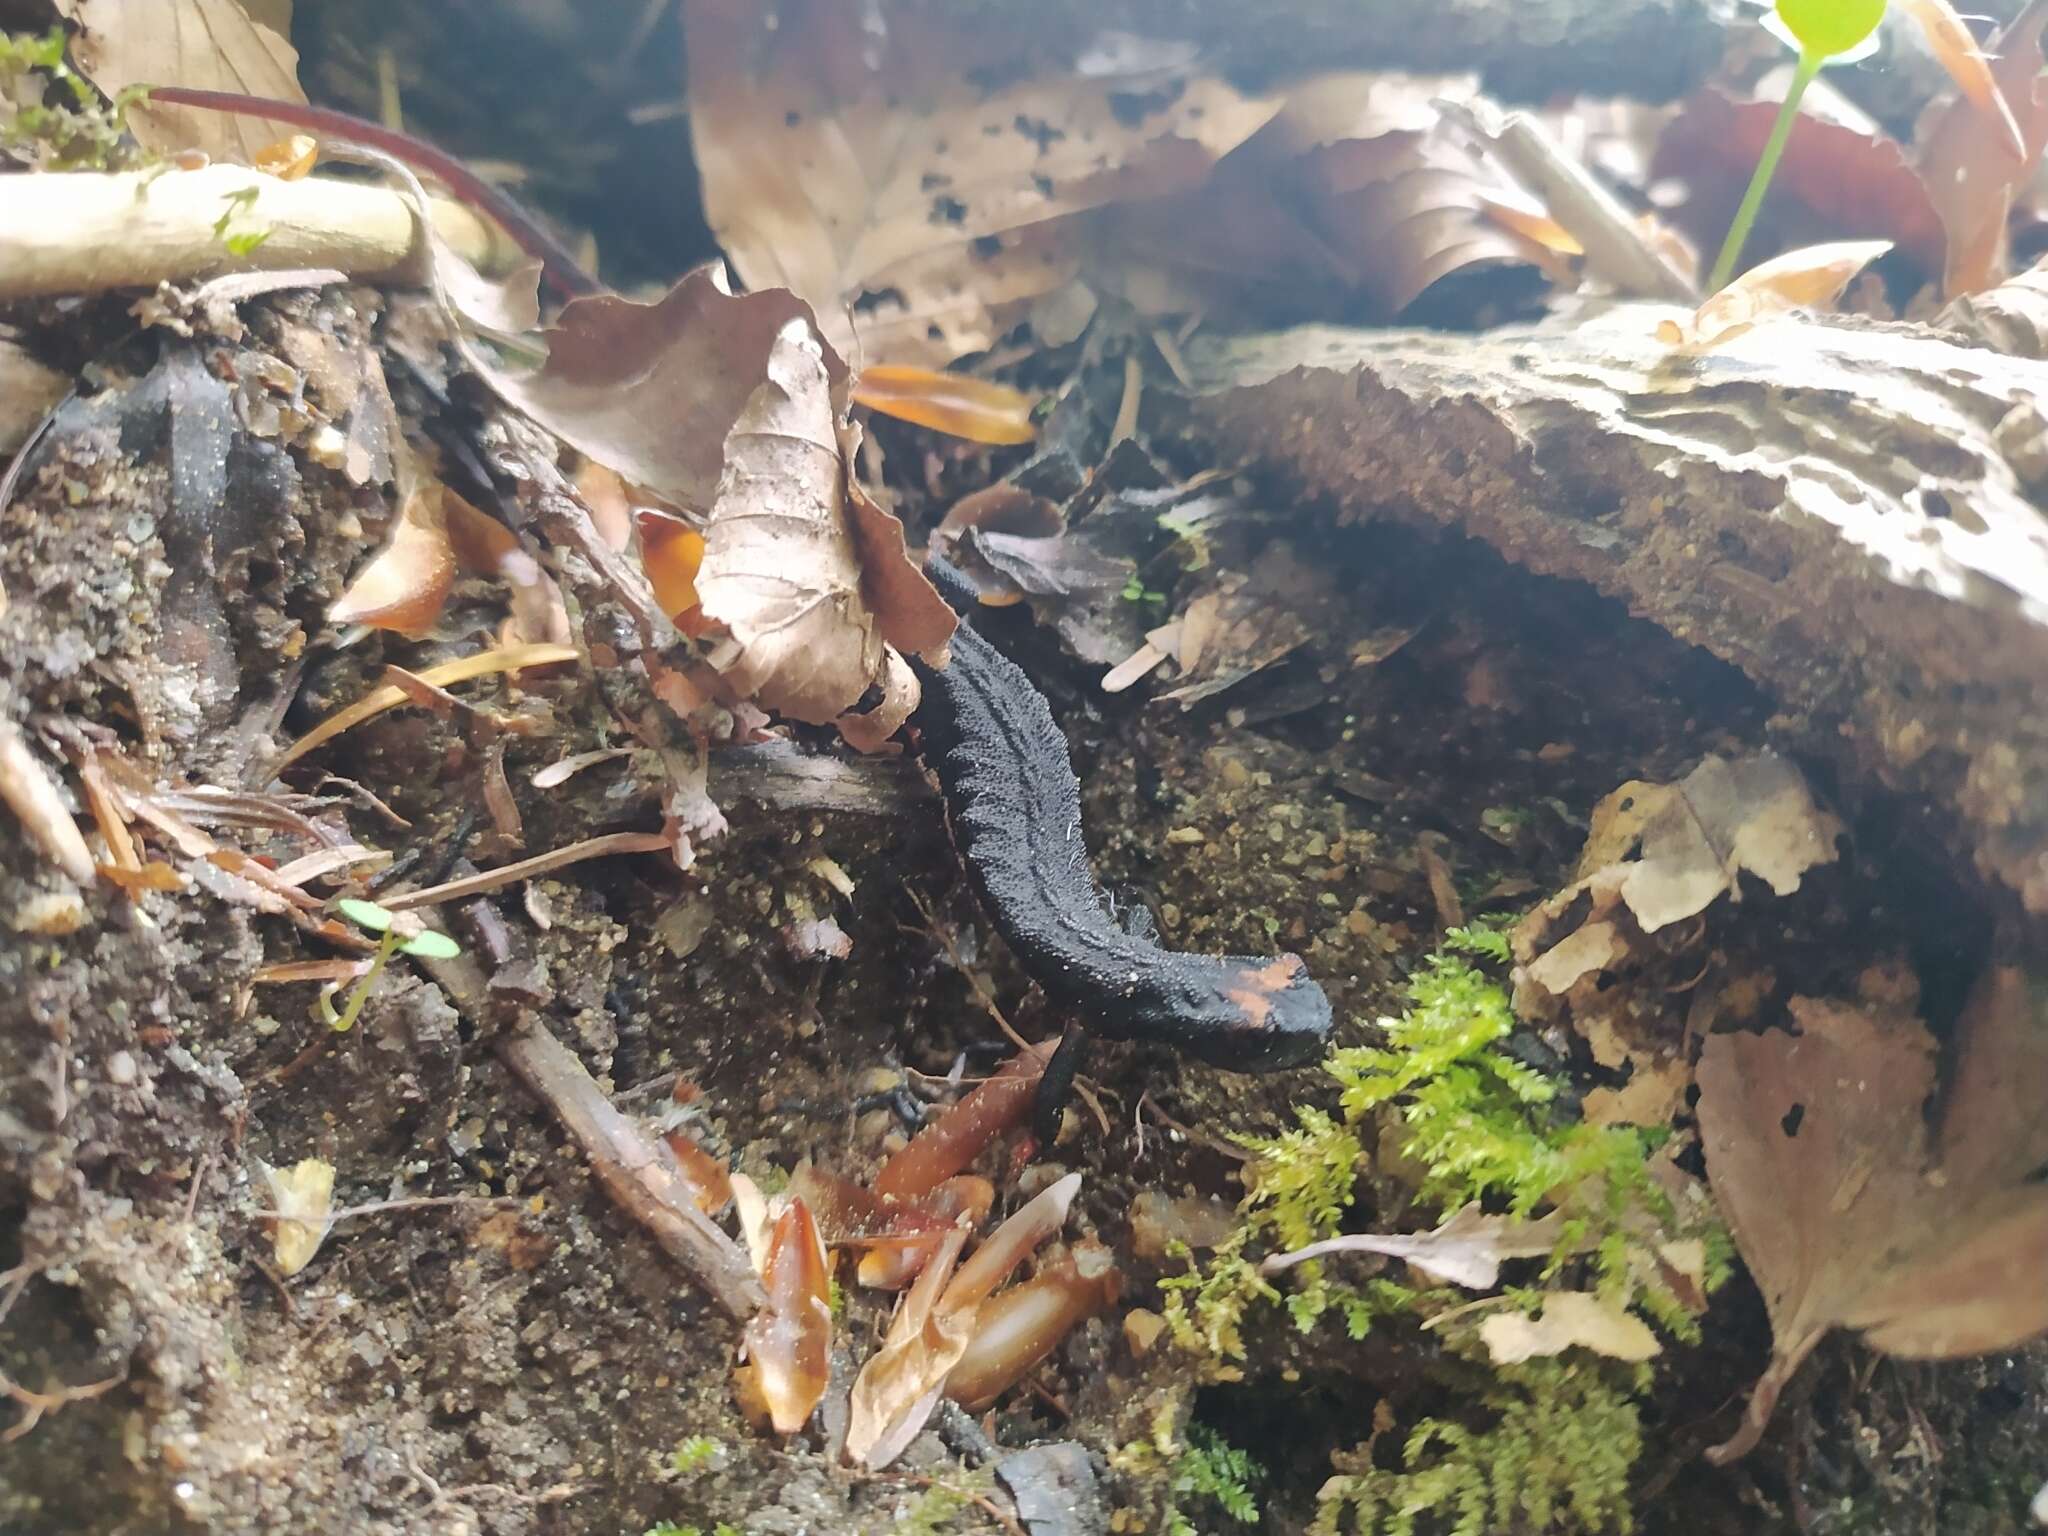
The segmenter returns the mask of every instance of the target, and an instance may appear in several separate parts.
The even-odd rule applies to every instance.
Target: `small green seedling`
[[[1720,292],[1729,283],[1797,118],[1800,102],[1807,88],[1825,65],[1861,57],[1875,46],[1875,33],[1887,10],[1888,0],[1778,0],[1766,25],[1798,50],[1798,60],[1785,99],[1704,289],[1709,295]]]
[[[397,931],[395,915],[384,907],[365,900],[347,898],[336,902],[336,911],[359,927],[382,936],[365,973],[356,981],[340,1013],[332,1005],[333,986],[323,990],[318,1002],[323,1019],[338,1033],[352,1028],[377,980],[393,954],[402,953],[425,959],[453,959],[461,949],[448,935],[434,930],[424,930],[408,937]]]

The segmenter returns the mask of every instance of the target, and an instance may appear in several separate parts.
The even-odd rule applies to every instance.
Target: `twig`
[[[610,855],[663,851],[672,845],[666,836],[658,833],[615,833],[601,835],[473,875],[381,900],[381,905],[391,911],[403,911],[482,894],[579,862]]]
[[[698,1209],[666,1149],[647,1138],[632,1121],[618,1111],[581,1064],[538,1020],[529,1017],[499,1039],[498,1048],[507,1064],[550,1109],[583,1150],[594,1172],[615,1202],[650,1231],[666,1252],[687,1270],[720,1308],[737,1321],[746,1322],[766,1301],[745,1251]],[[454,960],[434,966],[437,976],[460,965]]]
[[[123,174],[59,173],[20,178],[0,205],[0,300],[89,293],[209,278],[230,272],[333,268],[361,278],[409,278],[421,273],[424,250],[408,200],[388,190],[320,177],[288,182],[241,167],[218,165],[199,170]],[[466,259],[486,271],[504,273],[524,258],[516,244],[462,205],[435,199],[430,208],[435,228]],[[238,256],[216,232],[223,211],[242,206],[266,235],[260,244]]]
[[[978,1000],[1006,1036],[1019,1050],[1028,1051],[1034,1048],[1010,1023],[994,997],[973,970],[969,968],[949,932],[939,923],[933,910],[914,888],[906,886],[906,890],[925,922],[929,935],[941,945],[953,966],[968,982]]]

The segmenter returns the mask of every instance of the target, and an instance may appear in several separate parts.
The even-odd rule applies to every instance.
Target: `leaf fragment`
[[[1773,1327],[1773,1355],[1735,1435],[1709,1455],[1723,1463],[1755,1446],[1780,1393],[1808,1352],[1834,1327],[1857,1328],[1879,1349],[1914,1358],[1947,1358],[2008,1348],[2048,1330],[2048,1190],[2031,1177],[2048,1159],[2048,1120],[2039,1110],[2048,1089],[2048,986],[2014,968],[1993,967],[1981,978],[1956,1025],[1955,1068],[1940,1107],[1938,1132],[1931,1144],[1924,1113],[1936,1083],[1936,1042],[1921,1022],[1909,1013],[1801,997],[1790,1005],[1798,1033],[1710,1035],[1698,1061],[1699,1116],[1710,1181],[1745,1262],[1763,1292]]]
[[[1789,251],[1753,267],[1706,300],[1687,321],[1662,320],[1657,327],[1658,338],[1669,345],[1708,347],[1732,337],[1762,321],[1800,308],[1829,306],[1865,267],[1893,249],[1890,240],[1838,242]]]
[[[1645,1361],[1661,1353],[1661,1346],[1647,1324],[1616,1302],[1593,1293],[1572,1291],[1546,1291],[1539,1317],[1517,1311],[1493,1313],[1480,1322],[1478,1331],[1495,1365],[1519,1364],[1533,1358],[1553,1356],[1577,1346],[1611,1358],[1634,1362]]]

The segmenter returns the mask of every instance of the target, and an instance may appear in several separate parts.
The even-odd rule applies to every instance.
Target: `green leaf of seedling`
[[[240,258],[245,258],[250,255],[270,238],[272,231],[264,230],[225,236],[223,243],[230,254]]]
[[[1775,14],[1800,51],[1829,59],[1849,53],[1872,40],[1886,12],[1888,0],[1776,0]]]
[[[451,959],[460,954],[460,946],[448,935],[432,930],[427,930],[407,940],[399,946],[399,952],[415,957],[429,959]]]
[[[337,911],[356,925],[370,932],[382,933],[390,928],[394,920],[393,913],[375,903],[353,898],[345,898],[336,903]]]

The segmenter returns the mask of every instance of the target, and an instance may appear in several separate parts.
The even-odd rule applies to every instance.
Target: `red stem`
[[[492,217],[524,251],[541,262],[548,285],[564,298],[603,292],[603,287],[557,239],[503,191],[480,178],[456,158],[426,142],[364,118],[330,108],[235,93],[171,86],[149,88],[149,101],[288,123],[324,135],[352,140],[384,152],[441,181],[454,195]]]

